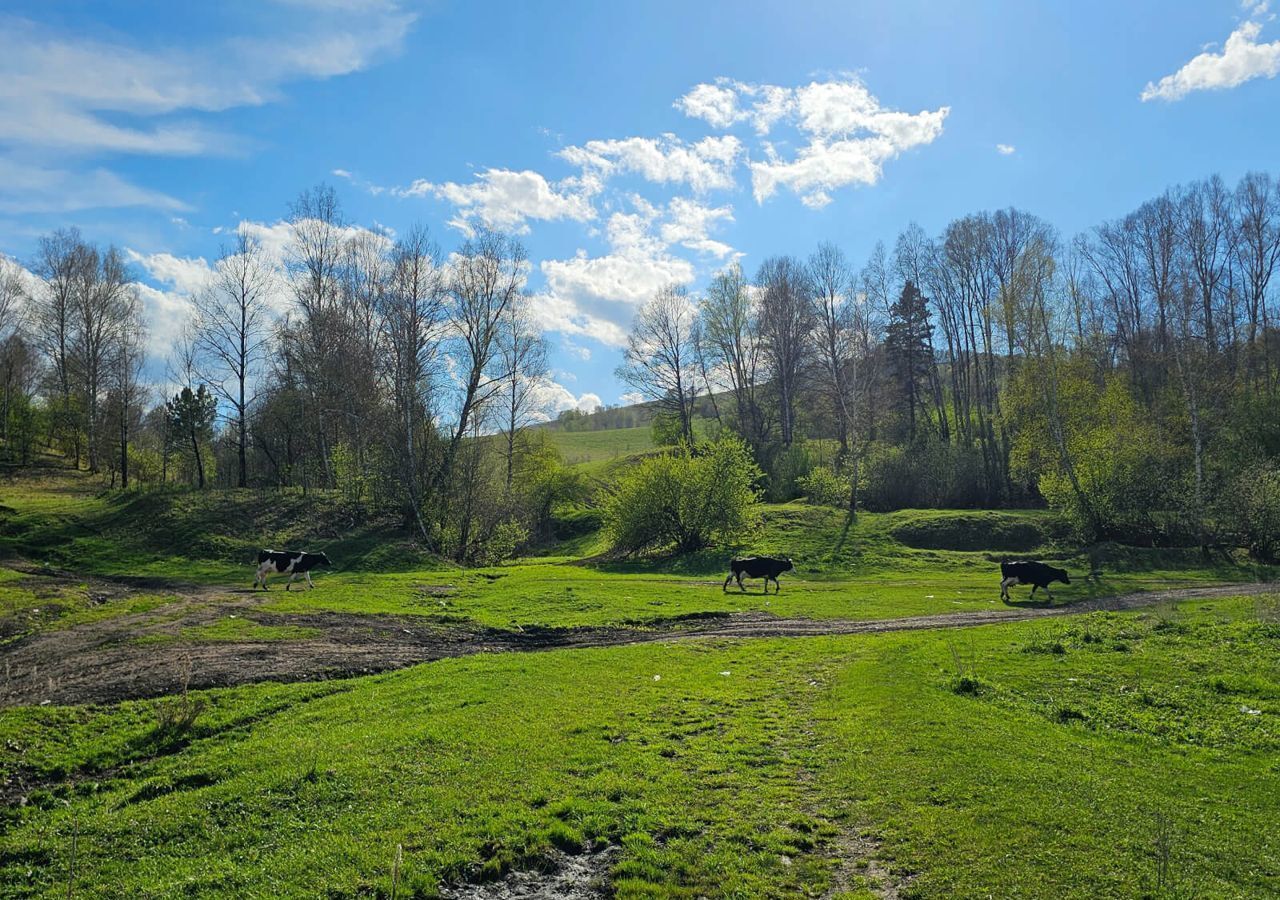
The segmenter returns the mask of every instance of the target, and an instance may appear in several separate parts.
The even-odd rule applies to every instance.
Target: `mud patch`
[[[547,858],[543,870],[513,871],[500,880],[488,883],[439,888],[440,896],[449,900],[519,900],[523,898],[563,898],[567,900],[592,900],[609,896],[608,873],[620,849],[614,845],[598,851],[571,855],[557,851]]]

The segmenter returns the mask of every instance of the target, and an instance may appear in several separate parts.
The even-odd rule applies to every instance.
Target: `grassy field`
[[[1268,897],[1280,886],[1280,598],[1264,594],[948,631],[783,639],[701,640],[448,659],[380,675],[315,683],[266,683],[97,706],[11,706],[0,710],[0,896],[477,897],[513,872],[604,878],[616,897]],[[608,560],[590,535],[565,554],[468,571],[409,553],[388,523],[348,525],[334,497],[238,492],[128,496],[96,492],[83,478],[48,473],[1,486],[0,654],[41,634],[232,602],[262,613],[387,616],[508,629],[597,625],[641,627],[700,613],[763,612],[814,619],[877,619],[1001,608],[995,562],[1007,553],[1059,559],[1074,579],[1054,592],[1059,605],[1134,590],[1274,578],[1274,572],[1225,558],[1208,565],[1191,551],[1069,546],[1046,513],[899,512],[858,518],[799,503],[767,507],[761,529],[735,549],[790,553],[799,565],[779,594],[721,592],[725,551],[661,561]],[[220,614],[201,625],[143,637],[149,652],[307,642],[319,629]],[[296,543],[327,550],[339,567],[312,591],[245,595],[257,546]],[[81,579],[40,577],[41,567],[77,572]]]
[[[442,883],[497,876],[563,849],[576,853],[620,847],[610,869],[619,896],[783,896],[843,885],[849,897],[867,895],[867,871],[839,867],[842,841],[873,848],[888,878],[914,896],[1266,896],[1280,880],[1280,756],[1280,625],[1259,619],[1253,602],[1223,601],[1140,615],[1097,615],[1067,624],[1003,626],[944,637],[931,634],[617,648],[447,661],[390,675],[325,685],[265,686],[209,693],[188,733],[170,731],[173,699],[100,708],[9,709],[0,720],[6,763],[49,785],[7,814],[0,873],[12,896],[62,895],[75,838],[77,895],[388,896],[396,847],[402,847],[401,887],[407,896],[431,896]]]

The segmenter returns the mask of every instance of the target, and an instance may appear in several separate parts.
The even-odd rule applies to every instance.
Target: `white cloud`
[[[635,405],[645,402],[645,398],[643,394],[637,391],[630,391],[624,393],[620,396],[619,401],[622,405]]]
[[[585,222],[596,216],[590,201],[591,188],[572,178],[553,186],[543,175],[531,170],[517,171],[502,169],[489,169],[480,173],[476,181],[466,184],[448,182],[437,184],[420,179],[406,188],[393,189],[392,193],[402,197],[434,196],[452,203],[459,210],[450,224],[469,234],[477,222],[501,229],[527,233],[529,220],[552,221],[566,219]]]
[[[658,138],[631,137],[623,139],[590,141],[580,147],[568,147],[557,153],[561,158],[584,169],[586,173],[603,179],[615,174],[635,173],[656,184],[685,183],[699,193],[712,189],[728,189],[734,186],[733,171],[742,152],[742,143],[735,136],[708,137],[691,144],[671,134],[665,134]]]
[[[688,93],[672,104],[688,116],[705,120],[715,128],[728,128],[745,115],[738,105],[738,95],[736,91],[724,86],[703,83],[696,86]]]
[[[360,70],[397,47],[416,17],[383,3],[380,9],[350,10],[335,6],[323,15],[309,14],[278,34],[237,36],[204,46],[170,43],[183,48],[152,51],[118,41],[106,41],[52,33],[30,21],[14,17],[0,19],[0,137],[27,145],[141,153],[180,154],[219,151],[225,138],[191,123],[165,122],[153,127],[128,127],[106,118],[119,112],[140,116],[160,116],[182,111],[215,112],[238,106],[262,104],[278,98],[283,84],[303,78],[327,78]]]
[[[669,245],[678,244],[701,253],[722,259],[734,251],[728,244],[709,238],[709,231],[719,222],[733,222],[732,208],[728,206],[712,208],[687,198],[675,197],[668,206],[669,220],[661,226],[661,238]]]
[[[592,353],[590,348],[580,345],[574,342],[569,338],[565,338],[561,344],[562,349],[567,353],[583,361],[589,361],[592,357]]]
[[[931,143],[942,133],[949,106],[912,113],[885,108],[858,78],[848,77],[791,88],[743,83],[722,78],[714,84],[700,84],[676,102],[679,108],[720,128],[741,121],[750,121],[759,134],[768,134],[781,123],[791,124],[806,141],[791,158],[784,158],[775,144],[764,144],[764,159],[749,163],[756,202],[762,202],[783,186],[795,192],[808,207],[819,208],[832,201],[832,191],[849,185],[877,183],[882,176],[883,164],[909,149]]]
[[[324,79],[357,71],[396,51],[416,16],[401,9],[398,2],[330,3],[286,16],[256,17],[257,21],[279,23],[270,31],[242,33],[203,42],[189,33],[148,48],[141,40],[92,38],[66,30],[56,31],[24,18],[0,14],[0,141],[9,155],[0,165],[23,165],[50,174],[60,170],[49,163],[51,154],[84,161],[96,154],[207,155],[242,151],[243,142],[198,118],[235,107],[260,105],[280,98],[285,84],[304,79]],[[90,165],[63,179],[26,180],[0,177],[0,210],[12,212],[52,212],[103,207],[150,206],[168,210],[188,209],[179,200],[130,184],[112,172]],[[244,15],[231,22],[232,27],[255,19]]]
[[[98,168],[80,171],[24,163],[12,158],[0,156],[0,212],[19,215],[37,213],[66,213],[95,208],[150,207],[175,212],[189,211],[191,207],[179,200],[162,193],[138,186],[105,169]]]
[[[147,356],[154,362],[160,362],[168,358],[179,339],[186,324],[190,321],[192,309],[186,295],[182,292],[161,290],[141,282],[134,282],[134,287],[143,306],[143,318],[148,328],[146,350]]]
[[[1006,155],[1004,156],[1012,155],[1016,152],[1016,148],[1012,145],[1003,143],[999,143],[995,145],[996,151],[1001,155]]]
[[[129,248],[126,252],[129,261],[141,266],[152,279],[175,288],[180,294],[187,295],[195,293],[210,283],[214,271],[203,257],[189,258],[177,257],[167,253],[142,254]]]
[[[532,383],[531,398],[534,409],[530,417],[536,421],[550,421],[566,410],[575,409],[588,413],[595,411],[603,404],[599,395],[589,391],[577,396],[563,385],[549,378],[541,378]]]
[[[1280,73],[1280,41],[1261,43],[1256,42],[1262,27],[1256,20],[1243,23],[1229,36],[1221,53],[1204,52],[1193,58],[1173,74],[1165,76],[1157,82],[1149,82],[1141,93],[1141,100],[1145,102],[1155,100],[1176,101],[1197,90],[1219,90],[1232,88],[1258,77],[1272,78]],[[1253,9],[1256,15],[1266,11],[1266,4],[1257,4],[1262,10]]]

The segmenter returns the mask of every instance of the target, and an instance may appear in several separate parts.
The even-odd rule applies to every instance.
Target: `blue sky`
[[[553,349],[554,404],[620,400],[617,345],[636,304],[663,280],[685,281],[695,291],[716,268],[737,257],[749,273],[769,254],[810,252],[820,240],[836,241],[856,263],[913,220],[932,233],[964,213],[1016,204],[1051,221],[1067,236],[1124,212],[1172,184],[1218,172],[1229,180],[1280,160],[1280,25],[1265,3],[1216,0],[1192,2],[750,3],[465,3],[403,0],[287,0],[207,3],[10,0],[0,5],[0,253],[28,260],[39,235],[66,224],[129,250],[151,314],[155,353],[171,342],[183,299],[230,230],[248,221],[270,240],[297,191],[324,179],[336,186],[351,221],[399,230],[425,222],[445,249],[458,244],[465,229],[486,221],[522,232],[532,263],[531,288]]]

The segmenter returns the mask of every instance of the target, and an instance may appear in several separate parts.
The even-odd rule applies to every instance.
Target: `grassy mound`
[[[5,488],[6,509],[0,512],[0,554],[29,558],[56,567],[103,574],[141,574],[198,578],[233,566],[239,570],[252,563],[259,548],[296,549],[329,552],[341,568],[359,571],[392,571],[438,567],[438,561],[416,549],[392,518],[371,519],[344,505],[334,492],[270,492],[224,489],[202,491],[105,491],[86,474],[63,469],[27,473]]]
[[[895,515],[896,522],[891,526],[890,534],[901,543],[916,549],[1028,553],[1043,545],[1048,538],[1048,517],[1032,511],[962,511],[910,510]]]

